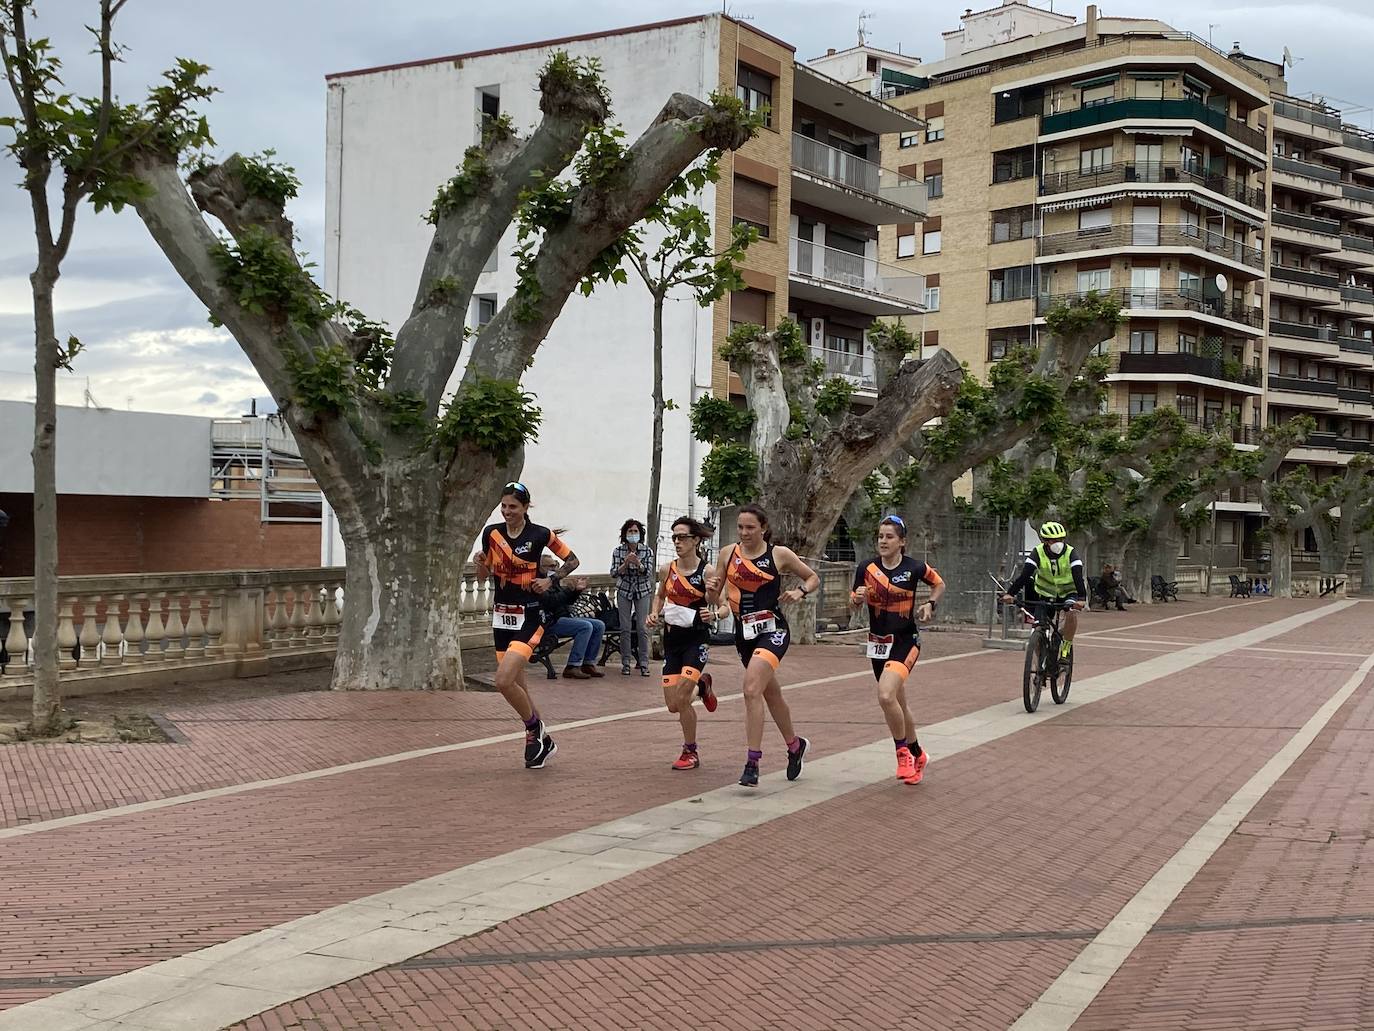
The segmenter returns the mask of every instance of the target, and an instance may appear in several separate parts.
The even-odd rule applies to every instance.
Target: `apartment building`
[[[673,91],[705,99],[718,88],[735,91],[751,108],[767,111],[766,127],[737,153],[723,157],[719,182],[697,201],[713,217],[718,244],[727,244],[733,223],[746,222],[760,232],[744,263],[746,288],[703,310],[690,297],[672,298],[665,313],[665,394],[677,404],[666,416],[662,497],[665,512],[704,511],[695,489],[703,448],[691,435],[686,412],[698,395],[739,393],[739,379],[714,355],[733,325],[798,320],[816,356],[860,387],[859,400],[874,394],[873,363],[865,332],[876,317],[917,316],[924,310],[925,285],[919,272],[879,260],[879,227],[917,224],[925,217],[925,189],[880,162],[881,138],[919,130],[918,118],[796,62],[793,46],[749,24],[715,14],[328,76],[326,288],[395,326],[407,313],[429,238],[420,217],[488,118],[508,113],[521,131],[538,122],[537,72],[554,50],[599,59],[616,117],[632,140],[647,126]],[[567,526],[573,546],[586,555],[608,554],[624,518],[644,515],[650,462],[652,309],[648,293],[632,273],[628,284],[571,298],[524,380],[544,410],[539,442],[528,450],[524,478],[532,487],[540,520]],[[512,231],[502,242],[481,278],[469,317],[474,326],[492,318],[515,288]]]

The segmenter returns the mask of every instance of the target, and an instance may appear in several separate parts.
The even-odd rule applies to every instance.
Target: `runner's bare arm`
[[[667,583],[671,567],[671,563],[663,565],[660,569],[658,587],[654,597],[650,612],[646,620],[646,625],[650,627],[656,627],[661,617],[661,611],[666,598]]]
[[[726,580],[728,565],[729,550],[722,548],[717,558],[713,575],[707,578],[705,584],[707,601],[714,606],[719,603]]]
[[[776,563],[780,573],[793,575],[802,580],[801,590],[795,588],[784,593],[781,599],[791,602],[795,602],[819,589],[820,577],[796,555],[791,549],[779,546],[773,549]]]
[[[925,582],[931,586],[931,592],[927,602],[922,605],[917,615],[920,622],[929,622],[933,615],[934,610],[945,592],[946,586],[939,574],[933,567],[927,565],[924,576]]]

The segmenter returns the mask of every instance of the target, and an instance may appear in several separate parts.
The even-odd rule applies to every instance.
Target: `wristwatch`
[[[798,588],[803,595],[804,596],[808,596],[809,592],[805,584],[801,584]]]

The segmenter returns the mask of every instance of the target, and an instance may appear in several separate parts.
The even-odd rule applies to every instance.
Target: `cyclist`
[[[705,575],[707,571],[703,555],[704,542],[710,539],[711,529],[695,519],[683,517],[673,521],[671,539],[678,557],[661,568],[658,589],[646,622],[650,628],[665,622],[664,643],[663,687],[665,704],[669,712],[679,715],[684,741],[681,756],[671,765],[674,770],[693,770],[700,766],[696,738],[697,720],[692,697],[697,694],[708,712],[715,712],[718,702],[712,690],[712,675],[703,671],[708,659],[708,621],[714,621],[716,615],[706,601],[708,589],[718,588],[717,577]]]
[[[796,602],[820,587],[819,577],[790,549],[772,544],[767,515],[758,505],[748,504],[738,508],[738,543],[720,554],[715,571],[716,586],[707,593],[713,605],[724,588],[735,619],[735,645],[745,670],[744,695],[746,714],[747,761],[738,784],[747,787],[758,786],[765,703],[789,750],[786,778],[794,782],[802,771],[810,741],[794,733],[790,712],[776,672],[790,644],[789,628],[780,608],[781,601]],[[800,578],[803,584],[784,593],[780,588],[785,574]]]
[[[478,578],[496,577],[497,583],[493,607],[493,634],[498,666],[495,679],[497,689],[520,716],[526,728],[525,767],[539,770],[557,750],[530,697],[524,671],[542,636],[541,597],[578,567],[580,561],[554,530],[527,521],[531,497],[528,487],[516,481],[505,485],[499,504],[503,522],[487,526],[482,532],[480,549],[472,558]],[[542,552],[547,549],[563,560],[560,567],[545,577],[540,577]]]
[[[897,777],[911,786],[920,782],[929,757],[917,740],[914,718],[906,697],[906,683],[920,652],[919,622],[928,622],[945,590],[945,583],[933,567],[905,555],[906,525],[901,516],[889,515],[879,523],[877,542],[878,556],[857,568],[850,602],[855,606],[867,603],[871,625],[866,648],[878,686],[879,703],[896,747]],[[919,582],[931,587],[929,599],[917,609],[915,592]]]
[[[1073,601],[1073,608],[1065,613],[1059,658],[1064,660],[1070,656],[1078,621],[1077,611],[1083,608],[1088,594],[1083,563],[1066,540],[1066,531],[1061,523],[1049,521],[1042,525],[1039,532],[1041,543],[1029,553],[1022,571],[1006,588],[1002,601],[1014,603],[1016,594],[1029,586],[1028,609],[1038,600],[1044,602]]]

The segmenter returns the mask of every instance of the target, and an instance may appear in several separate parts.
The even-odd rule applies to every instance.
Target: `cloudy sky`
[[[310,254],[322,258],[326,73],[600,30],[721,9],[716,4],[677,0],[524,0],[512,6],[463,0],[407,0],[385,5],[372,0],[243,0],[228,4],[191,0],[130,0],[120,18],[117,35],[128,48],[127,61],[117,69],[116,89],[132,98],[178,55],[209,63],[221,93],[208,108],[214,134],[223,153],[273,148],[298,169],[304,186],[290,213]],[[59,335],[76,334],[87,344],[74,375],[62,374],[59,400],[80,405],[87,388],[101,406],[208,415],[236,414],[265,390],[231,338],[207,325],[204,310],[174,275],[133,213],[96,215],[85,209],[57,293]],[[1367,62],[1374,49],[1374,6],[1365,0],[1294,3],[1281,0],[1108,0],[1103,13],[1157,18],[1212,39],[1224,49],[1238,39],[1249,53],[1276,57],[1286,44],[1298,60],[1289,80],[1295,93],[1317,92],[1361,105],[1374,103]],[[796,45],[802,59],[854,43],[860,11],[871,11],[870,43],[935,60],[942,55],[940,32],[955,27],[965,0],[863,0],[728,0],[731,12]],[[0,399],[32,398],[32,328],[27,277],[34,259],[31,215],[12,160],[5,155],[0,165]],[[92,64],[79,15],[96,10],[94,0],[38,0],[41,33],[50,36],[66,59],[70,87],[92,92]],[[1056,0],[1057,10],[1082,16],[1083,4]],[[0,114],[13,111],[12,100],[0,96]],[[1371,125],[1368,111],[1352,119]]]

